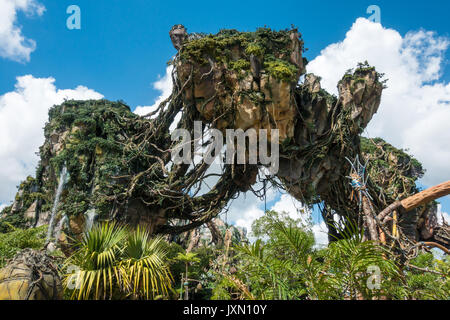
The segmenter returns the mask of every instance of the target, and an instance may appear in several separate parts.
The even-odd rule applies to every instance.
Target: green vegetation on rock
[[[283,60],[279,59],[276,59],[272,60],[268,60],[268,61],[264,63],[265,67],[269,73],[269,74],[278,79],[284,80],[287,81],[292,81],[295,79],[297,72],[298,74],[298,69],[293,65]]]
[[[4,229],[9,228],[9,230],[0,232],[0,269],[5,265],[7,260],[13,258],[17,253],[23,249],[28,248],[40,250],[44,245],[47,228],[47,226],[42,226],[37,228],[23,229],[19,229],[14,227],[3,221],[0,221],[0,224]]]
[[[269,74],[279,79],[293,81],[299,69],[289,61],[290,53],[290,30],[274,31],[268,28],[260,28],[253,32],[240,32],[236,30],[221,30],[217,35],[201,35],[200,38],[195,38],[186,42],[180,53],[181,61],[187,61],[192,60],[201,64],[208,64],[210,60],[217,63],[223,63],[228,65],[235,70],[247,70],[250,66],[250,56],[253,55],[261,59]],[[244,52],[246,56],[244,58],[238,58],[238,52]]]

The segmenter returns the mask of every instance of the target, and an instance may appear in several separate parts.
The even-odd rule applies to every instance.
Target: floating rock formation
[[[133,225],[144,224],[154,233],[179,234],[209,223],[241,192],[250,191],[258,179],[285,190],[307,205],[322,204],[325,221],[333,221],[334,214],[355,221],[361,228],[359,203],[351,196],[353,191],[348,178],[351,167],[346,158],[353,159],[357,156],[368,161],[368,192],[373,198],[374,212],[379,212],[393,201],[417,192],[414,181],[424,173],[420,163],[403,152],[378,139],[363,139],[360,135],[378,109],[383,88],[382,76],[365,62],[346,73],[338,84],[338,98],[321,89],[320,78],[306,72],[307,62],[303,55],[303,43],[296,29],[278,31],[262,28],[254,32],[239,32],[235,30],[224,30],[215,35],[189,34],[182,25],[175,25],[170,32],[171,41],[178,52],[172,61],[174,88],[171,96],[159,105],[157,110],[143,117],[137,116],[123,102],[97,101],[68,101],[51,109],[45,129],[45,143],[40,149],[40,161],[35,178],[28,178],[20,187],[13,205],[2,210],[4,218],[26,226],[48,224],[60,173],[65,165],[70,176],[61,193],[61,200],[56,212],[57,224],[64,218],[68,223],[61,223],[61,232],[57,232],[60,241],[79,237],[94,221],[117,220]],[[179,115],[177,126],[193,134],[195,121],[202,121],[202,133],[206,135],[210,129],[257,129],[279,130],[280,161],[279,171],[274,176],[264,177],[258,173],[265,164],[225,164],[217,175],[217,180],[205,190],[201,183],[209,174],[209,165],[204,162],[194,164],[176,164],[171,161],[171,152],[179,142],[171,140],[169,129]],[[399,225],[412,240],[431,239],[435,229],[435,205],[430,204],[400,218]],[[211,138],[204,138],[202,147],[211,145]],[[195,141],[189,141],[193,151],[197,148]],[[339,230],[330,229],[330,233],[339,234]],[[304,82],[298,83],[303,74]]]
[[[275,32],[268,29],[260,29],[253,33],[243,33],[232,30],[221,31],[216,35],[209,35],[187,42],[181,48],[177,37],[173,43],[176,48],[180,50],[180,58],[175,65],[178,77],[181,83],[186,83],[182,91],[187,106],[196,108],[200,114],[203,121],[214,124],[217,129],[266,129],[270,132],[271,127],[279,129],[279,137],[281,141],[293,137],[296,111],[294,92],[299,76],[305,72],[304,62],[302,57],[303,43],[299,37],[298,31],[294,29],[289,31]]]

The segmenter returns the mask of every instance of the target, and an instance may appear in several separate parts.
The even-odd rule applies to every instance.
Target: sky
[[[285,1],[281,3],[261,1],[184,1],[52,0],[0,0],[0,207],[9,204],[13,198],[18,184],[28,175],[33,175],[38,158],[35,154],[43,141],[43,129],[49,107],[66,99],[98,99],[123,100],[137,113],[145,112],[170,93],[171,84],[166,63],[176,52],[171,43],[168,33],[172,25],[181,23],[191,32],[215,33],[222,29],[231,28],[243,31],[252,31],[259,27],[267,26],[273,29],[284,29],[294,25],[299,28],[307,49],[305,55],[310,62],[306,70],[322,76],[322,87],[335,94],[337,82],[346,70],[365,60],[374,65],[389,78],[388,88],[384,91],[380,107],[364,134],[370,137],[380,136],[398,147],[406,149],[421,161],[428,170],[419,182],[418,187],[425,188],[450,179],[450,129],[450,67],[448,62],[450,39],[448,17],[450,4],[447,0],[411,1]],[[234,201],[227,215],[227,221],[248,228],[253,220],[264,214],[264,203],[247,193]],[[295,217],[303,206],[289,196],[273,191],[267,199],[267,208],[287,211]],[[66,11],[71,4],[80,8],[81,29],[68,29],[66,20],[72,15]],[[326,243],[325,226],[314,209],[313,216],[316,239],[321,243]],[[375,4],[380,10],[380,22],[375,22],[366,8]],[[441,198],[441,211],[447,218],[450,211],[450,198]]]

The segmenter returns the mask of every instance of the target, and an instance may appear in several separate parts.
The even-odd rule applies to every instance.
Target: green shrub
[[[16,228],[9,224],[10,231],[6,233],[0,233],[0,267],[3,267],[6,263],[7,260],[13,258],[16,254],[16,253],[25,248],[40,249],[43,247],[45,240],[47,230],[47,226],[42,226],[37,228],[23,229]],[[8,225],[8,223],[4,223],[4,225]]]
[[[298,70],[295,66],[283,60],[277,59],[276,60],[270,61],[265,62],[264,65],[265,67],[272,76],[278,79],[286,81],[292,81],[295,77],[296,73],[297,75]]]

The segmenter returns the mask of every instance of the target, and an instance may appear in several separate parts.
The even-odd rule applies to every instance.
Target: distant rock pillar
[[[180,50],[183,44],[187,37],[187,33],[186,29],[183,25],[179,24],[178,25],[174,25],[171,29],[169,33],[172,43],[175,48],[175,49]]]

